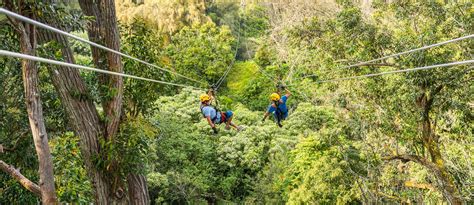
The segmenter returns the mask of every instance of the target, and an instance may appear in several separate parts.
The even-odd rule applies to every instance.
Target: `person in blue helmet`
[[[233,112],[229,110],[225,112],[221,112],[211,105],[211,95],[209,94],[202,94],[200,97],[201,104],[200,108],[203,116],[211,127],[215,135],[219,132],[217,131],[216,124],[226,123],[225,129],[229,130],[232,126],[233,127],[239,131],[243,129],[241,126],[237,126],[236,124],[232,122],[233,116]]]
[[[272,93],[270,96],[271,103],[268,107],[267,111],[266,111],[262,120],[263,123],[267,117],[271,114],[273,114],[276,122],[279,127],[282,127],[281,121],[286,119],[288,116],[288,109],[286,105],[287,99],[288,101],[289,96],[291,96],[291,92],[287,89],[283,87],[283,88],[286,92],[285,96],[279,97],[281,96],[277,93]]]

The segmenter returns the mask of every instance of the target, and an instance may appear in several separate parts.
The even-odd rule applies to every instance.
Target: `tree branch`
[[[15,179],[24,187],[28,190],[35,194],[36,196],[41,197],[41,191],[39,186],[31,181],[20,173],[18,170],[13,167],[14,166],[9,165],[2,160],[0,160],[0,169],[12,176]]]
[[[417,163],[418,163],[426,168],[432,172],[434,172],[432,173],[438,177],[438,178],[442,176],[442,174],[440,170],[436,164],[423,157],[422,157],[415,155],[410,155],[404,154],[406,155],[398,155],[382,158],[384,160],[400,160],[405,163],[411,161]]]
[[[419,183],[415,181],[405,181],[404,184],[404,186],[412,188],[425,189],[427,189],[433,191],[437,190],[430,184],[424,183]]]
[[[423,161],[426,161],[426,159],[422,159],[420,156],[414,155],[408,155],[404,154],[406,155],[397,155],[383,158],[383,159],[388,161],[395,160],[400,160],[405,163],[410,161],[415,162],[422,164]]]

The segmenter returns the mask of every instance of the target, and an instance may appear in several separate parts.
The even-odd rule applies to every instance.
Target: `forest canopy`
[[[0,4],[3,8],[144,61],[153,66],[23,22],[0,11],[0,49],[155,80],[153,82],[82,70],[62,65],[54,65],[0,56],[0,204],[53,204],[62,203],[85,204],[242,204],[474,204],[474,114],[473,63],[376,76],[365,75],[473,60],[474,4],[468,1],[373,1],[189,0],[72,0],[22,1],[4,0]],[[212,104],[222,111],[233,110],[232,122],[242,127],[227,130],[224,124],[216,125],[215,135],[200,106],[200,96],[211,88],[215,91]],[[262,120],[271,103],[270,94],[283,91],[282,84],[288,91],[288,117],[279,128],[275,119]],[[471,36],[454,42],[367,63],[362,62],[467,36]],[[366,76],[354,79],[339,79],[354,76]]]

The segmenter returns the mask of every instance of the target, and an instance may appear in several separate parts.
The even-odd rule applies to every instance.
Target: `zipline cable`
[[[341,81],[348,80],[364,78],[378,76],[390,74],[400,73],[407,72],[417,71],[421,70],[425,70],[442,67],[448,67],[452,66],[470,64],[474,63],[474,60],[467,60],[465,61],[460,61],[442,64],[433,65],[420,67],[409,69],[399,70],[389,71],[377,73],[363,75],[357,76],[348,77],[332,79],[327,80],[315,81],[315,83],[324,83]]]
[[[455,42],[471,38],[474,38],[474,34],[470,34],[472,35],[469,35],[446,41],[437,43],[410,50],[390,55],[375,59],[373,59],[368,61],[362,62],[355,64],[342,67],[339,69],[343,69],[355,67],[366,65],[370,63],[390,58],[397,57],[401,55],[412,53],[418,51],[424,50],[435,47]],[[299,79],[310,78],[308,77],[319,76],[316,74],[311,74],[313,75],[309,75],[298,78]]]
[[[125,57],[139,62],[166,72],[179,76],[188,80],[207,85],[208,84],[188,77],[173,71],[159,67],[159,66],[155,65],[123,53],[104,46],[82,38],[61,30],[26,17],[10,11],[3,8],[0,8],[0,14],[4,14],[17,19],[25,22],[42,28],[59,34],[64,35],[71,38],[90,45],[116,54]]]
[[[355,64],[342,67],[342,69],[348,68],[361,66],[370,63],[386,59],[400,56],[401,55],[412,53],[418,51],[425,50],[430,48],[439,46],[455,42],[471,38],[474,38],[474,34],[472,34],[466,36],[442,42],[437,43],[410,50],[394,54],[371,60]]]
[[[359,79],[363,78],[379,76],[383,75],[399,73],[417,71],[422,70],[426,70],[436,68],[453,66],[460,65],[470,64],[474,63],[474,60],[468,60],[464,61],[459,61],[450,63],[440,64],[428,66],[414,68],[410,69],[400,70],[391,71],[376,73],[349,77],[332,79],[328,80],[315,81],[314,83],[325,83],[342,81],[347,80]],[[297,90],[297,92],[301,94],[305,98],[309,101],[315,103],[309,99],[309,97],[304,94],[304,93]],[[289,87],[294,85],[287,85]]]
[[[238,40],[238,43],[235,49],[234,59],[232,61],[230,65],[221,78],[217,81],[215,89],[217,91],[218,89],[221,85],[227,76],[230,71],[231,71],[234,66],[235,61],[237,57],[238,51],[239,45],[240,47],[241,36],[240,31],[241,33],[241,22],[239,18]]]
[[[23,54],[15,52],[12,52],[4,50],[0,50],[0,56],[5,56],[24,59],[34,61],[50,64],[68,67],[92,71],[106,74],[113,75],[130,78],[141,80],[158,83],[162,84],[175,86],[182,87],[189,87],[198,90],[203,90],[202,88],[181,84],[172,83],[163,81],[146,78],[127,74],[114,72],[85,66],[74,64],[58,61],[39,57]]]

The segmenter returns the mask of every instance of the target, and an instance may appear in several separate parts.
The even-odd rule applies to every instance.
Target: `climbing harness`
[[[208,100],[210,100],[214,99],[216,106],[208,105],[202,106],[201,104],[201,113],[205,119],[206,117],[204,114],[203,108],[205,107],[209,107],[213,109],[216,113],[216,116],[211,119],[211,120],[214,124],[218,118],[218,115],[220,115],[220,119],[221,119],[219,123],[220,124],[224,122],[227,122],[227,117],[225,112],[219,111],[221,110],[217,107],[219,106],[216,93],[218,92],[215,90],[215,86],[214,85],[209,89],[208,93],[210,94],[203,94],[202,96],[206,95],[207,97],[208,95]],[[202,99],[201,102],[203,102]]]
[[[276,118],[277,125],[280,127],[282,127],[281,122],[283,120],[283,116],[287,114],[286,113],[282,113],[284,112],[280,109],[279,105],[280,105],[279,101],[274,101],[276,108],[275,114]]]

